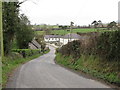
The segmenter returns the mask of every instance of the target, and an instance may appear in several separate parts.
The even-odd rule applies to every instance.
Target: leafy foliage
[[[82,54],[87,55],[93,55],[98,56],[104,60],[109,61],[119,61],[120,59],[119,60],[120,56],[120,30],[112,32],[105,32],[99,35],[100,34],[94,33],[91,35],[90,35],[88,40],[78,41],[69,42],[68,44],[64,46],[59,50],[63,55],[67,55],[67,56],[71,55],[76,58],[78,57],[79,58]]]
[[[24,58],[30,56],[37,54],[41,53],[40,52],[40,50],[38,49],[33,50],[35,49],[14,49],[11,51],[16,52],[22,55]]]
[[[117,28],[117,24],[114,20],[113,22],[110,22],[107,27],[108,29],[108,30]]]
[[[16,34],[16,38],[18,47],[21,49],[27,49],[28,47],[28,42],[29,44],[30,40],[31,42],[34,36],[34,32],[33,32],[31,27],[29,21],[26,16],[22,14],[20,17],[19,29],[17,30],[15,34]]]
[[[115,60],[119,60],[120,56],[120,30],[118,31],[112,32],[108,32],[104,33],[98,38],[97,45],[97,50],[96,51],[99,56],[105,59],[114,61]]]
[[[19,14],[19,10],[20,4],[19,2],[3,2],[3,25],[4,41],[4,48],[5,54],[9,54],[11,50],[13,41],[16,40],[17,40],[17,44],[19,48],[24,49],[28,48],[28,44],[32,39],[34,34],[33,33],[31,28],[30,23],[26,16],[22,14],[22,15]]]
[[[44,41],[44,37],[45,36],[41,35],[36,34],[35,37],[36,41],[41,45],[41,51],[44,51],[46,44]]]
[[[119,69],[120,63],[120,28],[118,31],[112,32],[106,32],[99,35],[91,36],[84,44],[84,41],[75,41],[71,42],[59,49],[57,49],[58,53],[56,53],[57,55],[56,59],[58,63],[62,64],[73,69],[77,70],[81,70],[86,73],[88,73],[94,76],[115,84],[119,86],[120,86],[120,67]]]
[[[70,42],[66,45],[65,45],[59,50],[60,54],[61,52],[63,56],[64,55],[70,56],[70,55],[74,57],[72,58],[79,58],[80,56],[80,43],[81,45],[80,41],[76,41],[78,40],[71,42]]]
[[[19,16],[18,18],[19,12],[19,7],[18,2],[11,2],[13,3],[9,2],[3,2],[3,29],[4,35],[3,33],[4,37],[4,44],[5,54],[8,54],[10,50],[12,43],[12,39],[13,41],[14,35],[15,33],[18,28]]]

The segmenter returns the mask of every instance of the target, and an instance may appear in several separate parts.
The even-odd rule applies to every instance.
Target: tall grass
[[[110,83],[120,86],[120,79],[118,77],[118,73],[119,71],[117,69],[118,65],[117,67],[118,63],[116,62],[107,62],[105,61],[101,62],[101,60],[99,58],[92,55],[90,56],[82,55],[78,60],[77,58],[73,64],[73,59],[75,59],[71,56],[63,56],[62,54],[58,53],[56,53],[56,59],[55,59],[57,63],[66,66],[64,67],[68,67],[77,71],[81,71],[97,78],[102,79]]]

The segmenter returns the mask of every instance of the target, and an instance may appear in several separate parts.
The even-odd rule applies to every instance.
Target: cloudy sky
[[[104,23],[107,23],[113,21],[117,21],[118,19],[118,1],[120,1],[120,0],[29,0],[22,4],[20,9],[22,14],[23,13],[28,17],[32,24],[49,24],[53,25],[58,24],[65,25],[69,25],[72,20],[76,25],[86,25],[90,24],[93,20],[100,20]],[[23,0],[19,0],[21,1]]]

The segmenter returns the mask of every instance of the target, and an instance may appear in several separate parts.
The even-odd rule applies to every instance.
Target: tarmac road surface
[[[56,64],[55,64],[54,60],[55,56],[55,48],[51,47],[50,48],[50,52],[31,61],[30,61],[23,65],[15,71],[13,75],[10,79],[6,87],[7,88],[109,88],[109,86],[103,84],[97,81],[90,79],[84,77],[77,74],[62,67]]]

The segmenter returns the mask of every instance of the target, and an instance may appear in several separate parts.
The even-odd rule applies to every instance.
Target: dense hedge
[[[58,56],[56,58],[57,62],[66,66],[72,68],[76,70],[81,70],[86,73],[88,73],[92,75],[107,81],[118,86],[120,86],[120,67],[119,69],[120,63],[120,29],[119,31],[107,32],[102,33],[99,35],[93,36],[89,36],[89,39],[83,40],[79,40],[71,42],[63,46],[62,47],[62,48],[56,50],[60,53],[55,54]]]
[[[80,56],[80,43],[81,45],[80,41],[76,41],[78,40],[71,42],[70,42],[66,45],[65,45],[60,49],[59,50],[60,53],[62,53],[62,55],[70,56],[70,55],[74,57],[72,58],[79,58]]]
[[[97,48],[96,53],[101,57],[104,59],[112,61],[113,60],[120,60],[120,30],[118,31],[112,32],[108,32],[102,33],[100,37],[98,38],[97,43],[97,47],[96,45]]]
[[[14,49],[11,51],[16,52],[22,55],[24,58],[30,56],[40,53],[40,49]]]
[[[63,47],[59,49],[59,52],[63,55],[68,56],[70,55],[77,59],[78,58],[83,54],[86,55],[93,55],[98,56],[104,60],[112,61],[117,60],[117,61],[120,60],[120,29],[119,31],[109,32],[105,32],[100,35],[96,36],[90,36],[90,38],[89,39],[84,41],[80,40],[75,40],[77,41],[70,42],[67,44],[63,46],[61,46]],[[87,40],[87,44],[86,42]]]

